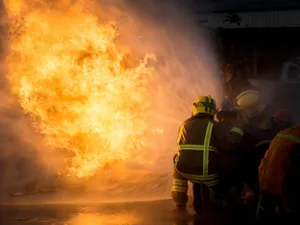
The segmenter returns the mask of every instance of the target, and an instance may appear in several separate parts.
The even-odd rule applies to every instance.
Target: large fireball
[[[148,55],[139,61],[139,65],[129,67],[126,62],[127,55],[114,43],[118,34],[116,26],[112,23],[98,21],[98,18],[80,5],[75,5],[62,12],[54,7],[50,6],[50,1],[16,0],[7,0],[5,4],[10,31],[10,52],[8,59],[9,70],[7,76],[11,84],[13,93],[17,95],[24,111],[33,117],[37,130],[44,135],[46,144],[57,151],[62,150],[71,152],[71,159],[68,163],[67,173],[79,177],[88,177],[94,175],[96,171],[108,162],[134,157],[136,153],[143,150],[146,140],[146,134],[149,129],[145,117],[151,104],[147,87],[152,71],[147,65]]]

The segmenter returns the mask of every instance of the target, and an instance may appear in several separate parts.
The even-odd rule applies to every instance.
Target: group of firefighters
[[[300,211],[300,125],[293,126],[291,114],[286,110],[279,110],[269,117],[268,108],[262,101],[260,92],[256,90],[245,79],[235,83],[232,75],[227,81],[227,89],[236,90],[235,98],[229,97],[223,103],[221,107],[217,107],[215,100],[210,96],[201,96],[192,103],[192,115],[180,125],[177,141],[178,153],[174,155],[173,160],[174,168],[172,189],[171,194],[179,211],[185,210],[188,199],[188,181],[193,185],[193,206],[196,213],[200,214],[205,211],[217,212],[230,208],[241,209],[245,203],[242,198],[246,185],[252,192],[252,212],[257,220],[269,224],[274,224],[284,220],[285,224],[299,223]],[[227,73],[232,74],[229,67]],[[235,84],[238,88],[230,86]]]

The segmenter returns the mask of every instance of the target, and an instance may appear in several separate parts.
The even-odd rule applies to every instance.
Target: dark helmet
[[[221,105],[218,110],[218,112],[225,111],[233,111],[235,110],[235,106],[234,108],[233,104],[231,104],[229,100],[225,99]]]
[[[221,105],[217,112],[216,117],[219,121],[222,121],[222,117],[223,118],[231,119],[237,116],[238,110],[231,104],[229,100],[225,99]]]

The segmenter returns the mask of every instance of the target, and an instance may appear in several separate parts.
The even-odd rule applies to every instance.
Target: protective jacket
[[[256,173],[255,174],[256,169],[254,165],[255,157],[255,146],[260,140],[260,131],[256,126],[252,124],[248,124],[244,129],[245,133],[242,139],[241,144],[239,147],[241,151],[243,164],[242,163],[243,181],[244,182],[249,186],[251,190],[255,191],[258,190],[258,181]]]
[[[217,123],[209,116],[200,114],[190,118],[183,123],[180,129],[177,141],[179,154],[176,164],[177,170],[183,174],[192,174],[191,181],[195,182],[200,181],[206,182],[208,185],[215,184],[217,176],[217,151],[225,151],[234,148],[240,141],[243,135],[242,129],[238,127],[232,127],[230,128],[224,124]]]
[[[283,190],[284,184],[286,177],[286,169],[291,159],[291,155],[290,153],[291,149],[293,149],[295,145],[300,143],[300,125],[295,126],[295,127],[279,132],[276,136],[272,141],[270,146],[265,155],[259,167],[259,176],[260,192],[266,192],[273,195],[278,196],[283,196],[284,192]]]
[[[277,123],[272,119],[265,122],[258,122],[264,124],[265,129],[258,128],[257,119],[253,118],[250,125],[245,130],[245,134],[243,138],[241,148],[243,149],[244,157],[244,172],[243,176],[246,183],[255,194],[255,201],[257,201],[259,196],[259,187],[258,172],[258,168],[266,152],[267,151],[272,140],[276,135],[277,133],[286,128]]]
[[[218,183],[218,168],[217,155],[218,151],[225,151],[236,147],[240,142],[244,132],[239,127],[225,126],[225,124],[221,124],[214,121],[212,116],[205,114],[199,114],[186,120],[181,126],[179,132],[177,141],[178,149],[178,153],[174,159],[174,176],[172,188],[172,195],[177,204],[185,204],[187,200],[187,195],[188,188],[187,184],[188,180],[194,183],[198,183],[205,184],[210,190],[210,199],[213,199],[214,194],[212,190]]]

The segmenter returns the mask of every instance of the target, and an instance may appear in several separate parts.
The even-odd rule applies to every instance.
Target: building
[[[273,79],[281,73],[283,63],[295,57],[300,57],[300,0],[274,0],[270,1],[266,0],[248,0],[238,1],[214,0],[214,5],[206,8],[200,5],[198,10],[200,25],[216,30],[222,42],[222,48],[223,58],[235,60],[244,60],[249,70],[251,76],[256,76]]]

